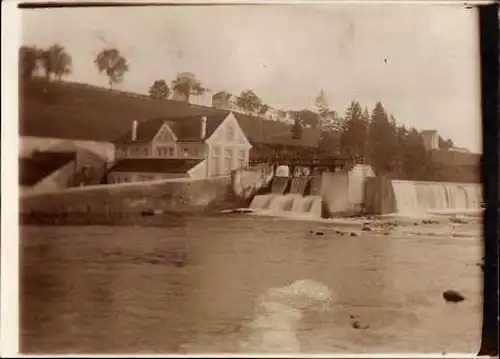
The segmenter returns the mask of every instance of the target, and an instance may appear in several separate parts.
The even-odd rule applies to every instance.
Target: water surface
[[[257,297],[270,288],[282,286],[298,279],[312,279],[326,284],[335,294],[337,299],[332,312],[314,321],[307,321],[298,329],[301,351],[307,353],[428,352],[477,352],[480,338],[482,273],[476,264],[482,255],[478,228],[476,238],[450,238],[446,236],[423,236],[404,232],[394,237],[368,233],[340,236],[331,225],[243,215],[223,215],[214,217],[186,219],[169,227],[117,227],[105,226],[59,227],[22,227],[21,232],[21,349],[25,352],[82,353],[199,353],[236,352],[244,324],[251,319]],[[468,299],[462,303],[450,304],[443,301],[442,292],[448,289],[460,290]],[[353,328],[350,316],[356,316],[370,327],[363,330]],[[321,230],[324,235],[318,236],[311,232]]]

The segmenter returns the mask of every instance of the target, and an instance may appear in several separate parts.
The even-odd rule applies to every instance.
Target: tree
[[[329,111],[329,104],[323,89],[320,89],[320,94],[316,97],[315,102],[315,106],[317,110],[320,115],[326,115]]]
[[[149,94],[151,98],[156,99],[167,99],[170,93],[170,90],[165,81],[166,80],[156,80],[151,86],[149,89]]]
[[[129,71],[129,66],[126,59],[122,56],[118,49],[115,48],[103,49],[100,53],[99,53],[94,61],[98,69],[99,73],[105,72],[108,77],[108,83],[110,88],[112,89],[113,85],[119,83],[123,80],[124,74]]]
[[[266,114],[269,110],[270,109],[268,105],[264,104],[261,104],[259,111],[259,114],[262,115]]]
[[[193,73],[189,72],[182,72],[184,73],[179,73],[172,83],[172,87],[176,93],[183,94],[185,102],[189,102],[190,96],[192,95],[196,96],[200,96],[204,94],[207,90],[197,79]]]
[[[341,132],[340,141],[342,153],[347,156],[360,158],[365,156],[368,131],[368,123],[367,119],[363,114],[361,106],[358,102],[352,101],[348,108],[347,108]]]
[[[251,113],[255,113],[259,111],[261,108],[263,104],[261,99],[251,90],[244,90],[237,99],[236,102],[237,106]]]
[[[318,123],[322,130],[329,131],[335,131],[339,130],[339,120],[336,112],[330,110],[328,101],[325,93],[323,89],[321,89],[320,94],[316,97],[315,102],[315,106],[318,113],[319,114],[318,119]]]
[[[52,75],[58,81],[62,79],[62,77],[71,74],[72,59],[70,55],[65,51],[64,47],[58,44],[55,44],[45,50],[41,51],[40,56],[40,61],[43,68],[45,72],[47,79],[51,79]]]
[[[39,61],[41,54],[42,50],[39,49],[33,46],[22,46],[19,51],[19,75],[21,80],[25,81],[31,79],[34,73],[39,67]]]
[[[301,139],[302,137],[303,130],[302,125],[300,120],[296,119],[295,118],[294,123],[291,128],[291,134],[293,139]]]
[[[395,169],[397,160],[396,156],[397,152],[396,131],[395,124],[393,121],[389,121],[389,118],[381,102],[377,102],[376,106],[372,112],[371,119],[368,129],[368,136],[367,153],[370,165],[372,166],[377,174],[389,174]]]

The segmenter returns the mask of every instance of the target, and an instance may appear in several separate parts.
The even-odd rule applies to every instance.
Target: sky
[[[154,80],[165,79],[169,84],[179,72],[193,72],[203,85],[215,92],[225,90],[237,95],[245,89],[253,89],[268,105],[283,109],[314,108],[314,100],[323,88],[331,108],[343,114],[350,101],[356,100],[371,110],[377,101],[381,101],[388,112],[396,117],[397,122],[420,129],[436,129],[445,138],[450,137],[458,147],[465,147],[474,152],[481,152],[481,123],[479,45],[476,9],[447,5],[336,5],[181,6],[38,9],[22,10],[22,44],[44,47],[57,43],[64,46],[73,59],[73,74],[66,80],[107,86],[107,78],[98,72],[93,61],[99,51],[108,47],[117,47],[129,63],[130,69],[119,88],[124,90],[145,93]]]

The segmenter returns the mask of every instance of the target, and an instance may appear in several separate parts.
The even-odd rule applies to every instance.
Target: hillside
[[[113,142],[130,130],[133,120],[142,120],[158,117],[176,117],[195,115],[200,115],[208,111],[227,111],[170,100],[160,100],[152,99],[147,96],[106,89],[89,85],[63,82],[56,82],[50,83],[39,81],[32,81],[24,88],[20,97],[20,135],[27,136],[48,137]],[[291,135],[291,125],[280,122],[266,120],[252,116],[237,113],[236,117],[247,136],[252,142],[262,142],[272,144],[284,144],[295,146],[317,147],[320,140],[320,131],[312,128],[303,128],[301,139],[293,139]]]
[[[20,135],[101,141],[114,141],[129,129],[133,120],[141,120],[153,117],[191,115],[205,108],[204,107],[168,100],[155,100],[145,96],[110,90],[88,85],[62,82],[58,83],[49,83],[38,81],[33,81],[22,90],[20,97],[20,116],[19,129]]]

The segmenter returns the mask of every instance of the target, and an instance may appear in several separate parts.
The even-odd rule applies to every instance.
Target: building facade
[[[248,166],[251,145],[233,114],[229,112],[206,112],[195,116],[158,118],[139,122],[134,120],[131,130],[116,142],[116,163],[108,173],[108,183],[139,181],[186,177],[196,179],[218,176],[229,176],[231,171]]]

